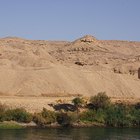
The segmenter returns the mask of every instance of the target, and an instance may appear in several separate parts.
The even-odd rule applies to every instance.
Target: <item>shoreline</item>
[[[63,126],[57,123],[53,124],[49,124],[44,126],[39,126],[36,124],[32,125],[34,124],[28,123],[21,123],[13,121],[6,121],[4,122],[0,122],[0,130],[4,129],[8,130],[9,128],[9,130],[12,129],[31,129],[29,128],[34,129],[46,129],[50,128],[52,129],[67,128],[78,128],[76,129],[80,128],[78,129],[83,128],[118,128],[122,129],[127,128],[137,128],[140,129],[140,127],[135,126],[135,127],[134,126],[128,127],[115,127],[107,126],[103,124],[99,123],[74,123],[70,125]]]
[[[105,92],[100,92],[102,93],[99,93],[95,96],[91,97],[88,101],[88,102],[84,100],[86,98],[81,97],[77,97],[70,101],[69,102],[65,100],[65,102],[57,98],[57,102],[53,103],[51,99],[52,104],[48,104],[45,99],[46,104],[53,110],[49,110],[46,106],[44,107],[40,106],[39,102],[35,105],[40,108],[41,108],[41,112],[34,112],[33,110],[33,113],[29,112],[26,108],[22,106],[15,108],[10,107],[10,108],[4,104],[0,104],[0,128],[25,128],[29,127],[40,128],[56,128],[71,127],[75,128],[88,127],[118,127],[122,128],[127,127],[132,128],[136,127],[140,127],[140,102],[134,104],[130,104],[130,102],[112,102],[110,98],[107,96]],[[18,98],[18,103],[22,104]],[[15,100],[13,99],[9,99],[13,101]]]

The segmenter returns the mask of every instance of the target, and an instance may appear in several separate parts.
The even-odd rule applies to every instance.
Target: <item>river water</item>
[[[11,130],[0,130],[0,140],[140,140],[140,129],[126,129],[106,128],[70,128],[56,129],[52,129],[49,128],[45,129],[29,129]]]

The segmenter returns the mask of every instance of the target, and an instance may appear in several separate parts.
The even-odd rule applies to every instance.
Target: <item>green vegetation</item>
[[[0,114],[0,120],[1,122],[5,121],[9,121],[13,120],[14,121],[28,123],[32,121],[32,115],[26,111],[26,110],[22,108],[12,109],[8,109],[3,106],[1,106],[0,111],[1,109]]]
[[[72,102],[77,108],[82,106],[84,103],[84,102],[83,98],[77,97],[73,99]]]
[[[44,127],[53,123],[58,124],[61,126],[70,126],[75,124],[80,126],[80,124],[84,124],[88,126],[88,124],[98,124],[98,126],[102,126],[121,127],[140,127],[140,103],[133,104],[133,105],[121,103],[112,103],[109,98],[104,92],[100,92],[102,93],[99,93],[95,96],[90,98],[89,102],[85,105],[84,99],[82,98],[77,97],[72,100],[73,106],[76,106],[75,110],[65,111],[66,110],[55,111],[51,111],[44,108],[43,109],[40,113],[35,113],[33,114],[29,113],[24,109],[20,108],[14,109],[10,109],[5,106],[0,104],[0,128],[14,128],[19,127],[18,124],[8,124],[4,122],[7,121],[12,122],[10,121],[22,122],[27,123],[32,121],[36,123],[39,126]]]
[[[3,122],[5,123],[0,123],[0,129],[20,129],[24,128],[24,127],[16,123],[12,122]]]
[[[4,119],[7,121],[13,120],[14,121],[28,123],[32,121],[32,115],[25,110],[26,109],[20,108],[16,108],[18,109],[9,109],[4,112]]]
[[[92,122],[103,123],[104,125],[105,121],[105,112],[101,109],[97,110],[98,111],[94,110],[89,110],[85,111],[80,114],[80,121],[85,122]]]
[[[106,94],[105,92],[100,92],[96,95],[91,97],[90,100],[90,101],[93,106],[93,108],[98,109],[102,108],[103,109],[107,108],[110,104],[111,103],[110,99]]]
[[[107,108],[106,112],[106,116],[105,121],[106,125],[116,127],[140,127],[140,109],[136,109],[135,107],[131,105],[132,106],[128,105],[120,104],[117,105],[115,104],[113,105],[108,108]]]
[[[68,113],[64,113],[60,112],[62,113],[57,114],[57,120],[58,124],[62,125],[63,126],[70,126],[72,123],[72,118]]]
[[[138,103],[134,105],[130,105],[121,103],[119,104],[115,103],[111,103],[110,99],[104,92],[100,92],[102,93],[99,93],[95,96],[90,98],[90,102],[87,106],[88,109],[80,113],[80,121],[83,122],[99,123],[105,125],[105,126],[118,127],[140,127],[140,103]]]
[[[35,113],[33,116],[33,120],[36,124],[40,126],[44,126],[48,124],[55,123],[56,122],[56,118],[57,116],[55,112],[48,110],[45,108],[44,107],[41,113]]]

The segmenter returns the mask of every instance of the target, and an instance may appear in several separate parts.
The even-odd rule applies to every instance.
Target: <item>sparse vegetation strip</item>
[[[13,124],[13,120],[14,122],[23,123],[28,123],[33,122],[39,127],[64,127],[68,126],[81,127],[95,126],[106,127],[140,127],[140,103],[133,104],[117,103],[112,103],[109,97],[104,92],[100,92],[95,96],[91,97],[89,101],[85,101],[83,97],[77,97],[73,99],[71,104],[60,104],[53,106],[55,110],[56,111],[51,111],[44,108],[43,109],[40,113],[30,113],[25,110],[25,109],[21,108],[11,109],[7,107],[4,105],[0,104],[0,128],[19,128],[21,127],[17,124]]]

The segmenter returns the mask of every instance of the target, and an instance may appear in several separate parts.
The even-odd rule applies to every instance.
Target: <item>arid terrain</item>
[[[112,98],[121,99],[132,99],[136,100],[140,98],[140,80],[138,77],[138,70],[140,66],[140,42],[107,40],[99,40],[92,36],[88,35],[81,38],[71,42],[65,41],[54,41],[32,40],[27,40],[19,38],[13,37],[9,37],[0,39],[0,102],[15,106],[13,105],[24,107],[24,105],[29,106],[29,103],[34,106],[34,110],[38,109],[36,106],[40,104],[42,110],[43,103],[47,101],[49,103],[59,97],[67,99],[71,98],[75,96],[80,95],[87,97],[93,96],[99,92],[106,92],[106,94]],[[27,105],[25,104],[29,102]]]

